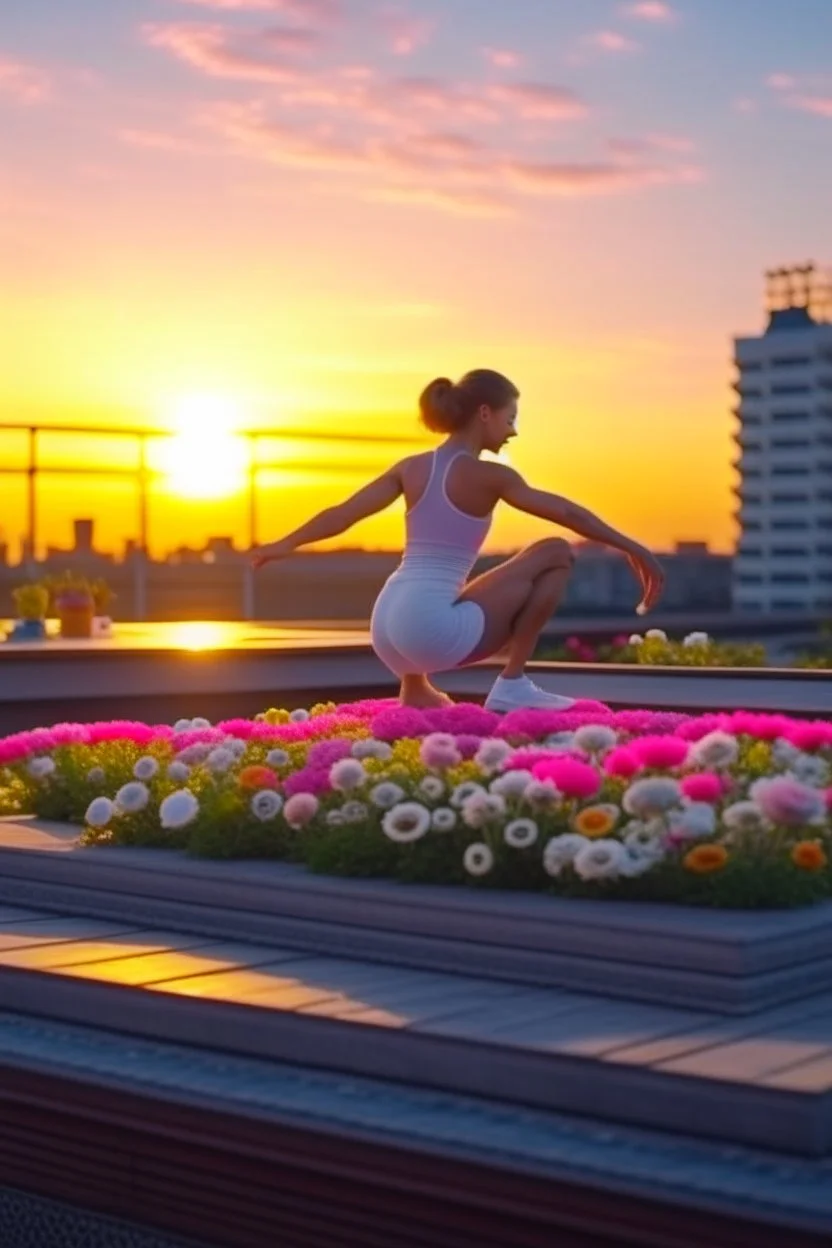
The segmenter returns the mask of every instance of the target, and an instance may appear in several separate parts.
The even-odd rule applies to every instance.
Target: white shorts
[[[434,586],[428,580],[409,581],[401,577],[387,582],[375,603],[371,621],[372,644],[378,657],[397,676],[435,673],[457,667],[470,657],[480,643],[484,633],[485,615],[479,604],[471,601],[458,602],[449,597],[447,585]]]

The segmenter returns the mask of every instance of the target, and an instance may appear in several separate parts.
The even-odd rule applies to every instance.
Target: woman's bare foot
[[[422,709],[447,706],[453,704],[453,699],[448,695],[437,689],[423,676],[405,676],[402,681],[400,693],[400,701],[402,705]]]

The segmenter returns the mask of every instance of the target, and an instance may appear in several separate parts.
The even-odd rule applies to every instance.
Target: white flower
[[[468,873],[475,876],[482,876],[488,873],[494,866],[494,856],[492,850],[487,844],[481,842],[471,844],[466,848],[463,858],[463,864]]]
[[[304,708],[298,708],[290,712],[289,718],[291,722],[306,722],[310,717],[310,712]]]
[[[418,786],[418,791],[426,798],[432,801],[439,800],[445,795],[446,789],[445,783],[437,776],[428,775],[421,780]]]
[[[212,751],[212,747],[207,743],[194,743],[194,744],[182,750],[177,754],[176,758],[190,766],[197,765],[205,761]]]
[[[39,780],[53,774],[56,770],[55,760],[48,756],[41,756],[30,759],[26,766],[26,770],[31,777]]]
[[[591,754],[599,754],[609,750],[616,745],[618,737],[615,731],[606,725],[594,724],[586,724],[578,728],[573,735],[574,746]]]
[[[272,820],[278,815],[283,805],[283,798],[272,790],[265,789],[259,791],[252,796],[250,803],[250,809],[252,813],[259,821],[266,822]]]
[[[384,810],[390,809],[405,798],[405,791],[397,784],[391,781],[384,781],[374,787],[370,793],[371,802],[377,807]]]
[[[627,851],[617,839],[606,838],[591,841],[579,850],[574,859],[574,869],[581,879],[587,880],[616,878],[622,874],[622,869],[629,867]]]
[[[104,827],[109,823],[115,812],[113,803],[107,796],[98,796],[90,803],[85,814],[85,822],[92,827]]]
[[[771,749],[771,757],[773,762],[778,766],[787,767],[802,755],[800,749],[785,738],[778,738],[773,743]]]
[[[522,849],[532,846],[537,840],[539,833],[538,825],[533,820],[526,818],[521,818],[509,822],[504,829],[504,837],[506,844],[513,848]]]
[[[427,768],[445,769],[461,762],[462,756],[457,746],[456,739],[451,733],[434,732],[426,736],[422,741],[420,748],[420,760]]]
[[[591,843],[587,838],[575,833],[566,833],[554,837],[550,839],[544,849],[543,858],[543,865],[546,872],[551,876],[555,877],[559,876],[565,867],[572,864],[578,852]]]
[[[553,810],[561,804],[562,796],[553,781],[549,780],[540,781],[533,778],[523,791],[523,800],[535,810],[540,811]]]
[[[772,826],[756,803],[749,800],[740,800],[726,807],[722,813],[722,824],[732,832],[748,832],[753,833],[765,831]]]
[[[93,766],[87,773],[86,780],[92,784],[102,784],[105,780],[105,772],[103,768],[99,766]]]
[[[552,749],[559,750],[572,748],[575,736],[575,732],[571,730],[565,730],[546,736],[544,744],[546,748],[540,751],[544,754],[549,753]]]
[[[671,811],[668,816],[668,823],[669,829],[673,836],[681,840],[697,840],[709,837],[716,831],[717,819],[715,809],[708,803],[691,801],[686,802],[682,810]]]
[[[156,758],[148,755],[137,760],[133,769],[133,774],[136,779],[142,781],[146,781],[154,777],[157,773],[159,769],[159,764]]]
[[[631,854],[659,859],[664,856],[663,831],[660,821],[645,822],[632,819],[622,830],[623,843]]]
[[[497,771],[512,751],[512,748],[508,742],[499,738],[484,739],[474,757],[474,762],[483,770],[488,773]]]
[[[635,647],[637,647],[643,644],[644,639],[639,633],[633,633],[628,639],[628,645]]]
[[[659,854],[647,853],[638,849],[626,847],[619,868],[621,875],[630,878],[634,878],[645,874],[653,868],[664,855],[663,853]]]
[[[336,761],[332,766],[329,773],[330,782],[335,789],[342,792],[349,792],[360,787],[368,777],[363,764],[358,760],[348,757]]]
[[[504,798],[498,794],[484,792],[480,794],[475,793],[466,799],[462,806],[462,816],[465,823],[471,828],[481,828],[489,822],[500,818],[506,814],[506,804]]]
[[[173,726],[173,732],[178,734],[190,731],[192,726],[191,720],[186,718],[180,718]]]
[[[646,631],[645,636],[646,639],[662,641],[663,642],[667,642],[668,638],[666,632],[663,630],[654,628]]]
[[[730,768],[737,760],[740,752],[740,746],[735,736],[720,730],[714,730],[692,744],[688,762],[710,769]]]
[[[190,722],[190,726],[192,730],[203,730],[210,729],[212,726],[210,721],[204,717],[199,716],[193,718]]]
[[[234,764],[236,760],[232,751],[222,746],[218,746],[210,751],[205,761],[208,768],[213,772],[220,774],[227,772]]]
[[[172,781],[176,783],[184,783],[190,775],[191,768],[185,763],[178,759],[174,759],[169,765],[167,769],[167,777]]]
[[[289,764],[290,760],[289,754],[284,749],[276,748],[269,751],[266,756],[266,764],[273,768],[281,768]]]
[[[490,792],[506,798],[518,798],[523,796],[529,784],[534,778],[530,771],[522,769],[516,769],[505,772],[489,784]]]
[[[431,815],[431,828],[438,832],[450,832],[456,827],[457,821],[457,814],[451,807],[441,807],[434,810]]]
[[[475,794],[485,794],[487,791],[482,785],[472,780],[463,781],[463,782],[456,786],[451,795],[450,800],[451,805],[455,807],[460,808],[467,799]]]
[[[229,751],[233,756],[235,760],[241,759],[247,750],[247,742],[235,737],[228,737],[222,743],[221,747]]]
[[[199,813],[199,803],[194,794],[188,789],[180,789],[171,794],[162,801],[159,811],[161,827],[175,829],[183,827],[192,822]]]
[[[821,756],[804,753],[799,753],[798,757],[794,759],[786,774],[800,782],[816,788],[825,788],[829,785],[830,775],[830,764]]]
[[[346,823],[359,823],[363,822],[367,819],[369,812],[367,805],[363,802],[356,800],[350,800],[345,802],[342,808],[342,813]]]
[[[690,632],[683,640],[683,646],[688,647],[707,646],[710,641],[709,635],[705,632]]]
[[[681,792],[679,784],[671,778],[659,777],[650,777],[633,782],[624,793],[622,804],[626,812],[641,818],[663,814],[681,802]]]
[[[333,827],[343,826],[346,822],[340,809],[332,809],[326,815],[326,822],[328,826]]]
[[[408,843],[418,840],[427,833],[431,825],[431,812],[422,804],[414,802],[406,802],[397,805],[385,813],[382,822],[383,831],[390,839],[398,843]]]
[[[371,738],[355,741],[351,751],[353,757],[357,759],[369,758],[386,761],[392,757],[392,747],[386,742]]]
[[[150,795],[147,787],[142,781],[132,781],[122,786],[116,794],[115,799],[116,814],[130,814],[139,812],[147,806]]]

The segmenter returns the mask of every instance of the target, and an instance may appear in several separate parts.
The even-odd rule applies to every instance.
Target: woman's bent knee
[[[571,544],[565,539],[557,537],[541,539],[528,547],[525,553],[539,561],[542,570],[568,569],[572,567],[575,561],[575,556]]]

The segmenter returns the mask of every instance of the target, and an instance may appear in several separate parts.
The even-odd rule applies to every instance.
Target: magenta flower
[[[693,801],[712,804],[716,803],[723,797],[725,790],[723,777],[711,772],[690,774],[682,779],[680,787],[684,795]]]
[[[431,723],[423,712],[415,708],[397,706],[382,711],[372,719],[370,727],[372,736],[380,740],[391,742],[404,738],[417,738],[427,735],[431,730]]]
[[[600,790],[601,779],[595,768],[586,763],[564,757],[556,757],[536,762],[531,769],[535,778],[542,781],[551,780],[565,797],[585,798],[593,796]]]
[[[676,736],[670,735],[660,736],[649,735],[634,740],[629,747],[644,767],[656,769],[670,769],[681,766],[685,762],[690,748],[688,743]]]
[[[797,748],[805,752],[815,752],[826,746],[832,744],[832,723],[821,721],[812,721],[810,722],[791,724],[786,735],[787,739]]]
[[[603,769],[609,775],[625,779],[629,779],[641,769],[642,763],[630,747],[620,746],[612,750],[603,760]]]

